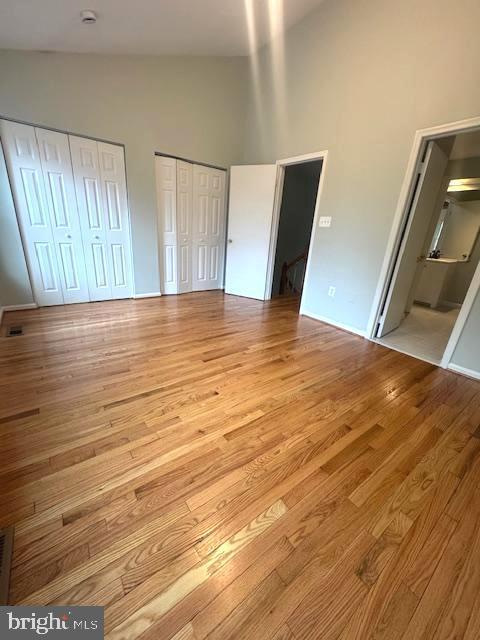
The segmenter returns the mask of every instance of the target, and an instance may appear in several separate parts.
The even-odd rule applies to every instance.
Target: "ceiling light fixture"
[[[81,18],[83,24],[95,24],[97,20],[97,16],[95,12],[91,10],[82,10],[80,14]]]
[[[480,189],[480,178],[462,178],[460,179],[452,179],[449,183],[448,192],[473,191]]]

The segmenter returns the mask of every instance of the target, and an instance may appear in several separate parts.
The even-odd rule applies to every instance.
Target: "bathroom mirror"
[[[469,261],[480,231],[480,193],[478,200],[472,200],[450,199],[446,201],[439,216],[429,253],[439,251],[442,258],[454,258],[459,261]]]

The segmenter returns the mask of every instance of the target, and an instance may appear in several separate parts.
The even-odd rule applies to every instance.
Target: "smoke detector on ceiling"
[[[83,24],[92,24],[96,23],[97,19],[97,16],[95,12],[91,10],[82,10],[80,14],[81,18]]]

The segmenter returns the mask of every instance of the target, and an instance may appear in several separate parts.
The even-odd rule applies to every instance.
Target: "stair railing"
[[[283,262],[279,290],[279,295],[294,294],[298,294],[302,292],[304,283],[306,264],[308,253],[308,247],[298,256],[290,262]]]

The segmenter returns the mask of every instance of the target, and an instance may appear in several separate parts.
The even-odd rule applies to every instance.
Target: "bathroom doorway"
[[[375,328],[374,339],[385,346],[436,364],[447,366],[454,347],[452,337],[459,328],[459,320],[473,281],[480,278],[480,131],[476,130],[427,140],[420,156],[408,207],[409,211],[402,229],[393,267]]]

